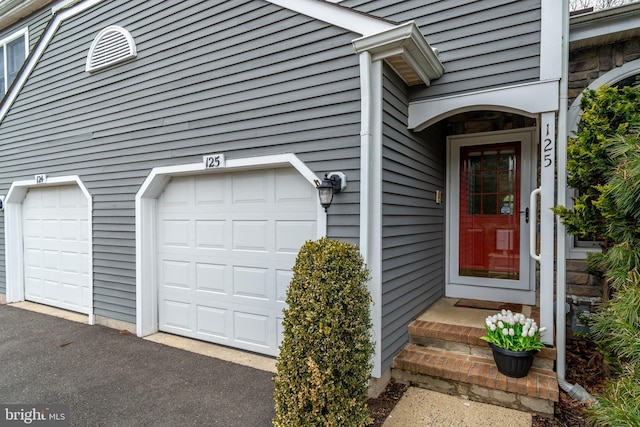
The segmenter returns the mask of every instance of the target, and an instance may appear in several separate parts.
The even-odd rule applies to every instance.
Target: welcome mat
[[[495,311],[500,311],[503,309],[510,310],[514,313],[521,313],[523,310],[523,305],[521,304],[508,303],[491,301],[485,301],[469,299],[459,299],[455,304],[456,307],[470,308],[490,310]]]

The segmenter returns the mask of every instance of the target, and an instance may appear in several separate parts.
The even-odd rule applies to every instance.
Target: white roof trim
[[[3,0],[5,1],[0,0],[0,28],[5,28],[48,4],[54,0]]]
[[[604,39],[605,42],[610,42],[610,36],[616,34],[626,35],[630,36],[639,34],[640,22],[640,2],[630,4],[600,11],[577,15],[570,18],[570,33],[569,37],[570,45],[572,49],[587,47],[594,44],[600,43],[599,39]]]
[[[268,2],[296,12],[364,36],[366,36],[389,30],[397,25],[390,22],[348,9],[329,2],[314,0],[267,0]]]
[[[61,11],[53,17],[45,32],[41,37],[41,39],[27,59],[23,69],[18,75],[10,89],[6,94],[0,105],[0,124],[20,92],[37,63],[54,36],[63,21],[80,13],[102,2],[104,0],[88,0]]]

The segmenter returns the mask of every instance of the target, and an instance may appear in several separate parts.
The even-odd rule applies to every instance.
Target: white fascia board
[[[417,101],[410,103],[409,108],[408,128],[417,131],[422,130],[443,118],[453,114],[468,111],[482,109],[504,111],[510,111],[527,114],[533,117],[539,113],[558,110],[559,102],[559,80],[551,80],[507,87],[492,89],[471,93]]]
[[[410,21],[406,23],[396,26],[385,31],[360,38],[353,41],[353,45],[357,54],[367,50],[371,55],[373,60],[378,60],[400,55],[427,85],[432,80],[441,77],[444,71],[443,65],[414,22]]]
[[[360,13],[344,7],[339,6],[330,2],[314,0],[267,0],[268,2],[290,10],[310,17],[364,36],[370,35],[385,31],[396,26],[395,24],[372,16]]]
[[[60,11],[60,10],[68,8],[81,1],[83,0],[64,0],[63,2],[59,3],[56,4],[52,6],[52,14],[55,14],[54,15]]]
[[[53,0],[0,0],[0,29],[3,29],[40,9],[48,4],[53,2]]]
[[[51,23],[46,30],[32,52],[28,57],[24,66],[0,105],[0,124],[15,100],[46,49],[56,33],[62,22],[69,18],[77,15],[103,1],[104,0],[87,0],[71,7],[60,11],[52,17]]]
[[[608,40],[611,35],[616,34],[638,33],[640,28],[640,3],[634,3],[628,5],[575,16],[570,18],[570,31],[569,40],[571,44],[578,45],[582,45],[590,39],[595,43],[601,38]]]
[[[541,21],[540,44],[540,80],[542,81],[561,78],[562,70],[562,40],[563,36],[562,32],[563,18],[568,12],[563,11],[563,2],[556,0],[541,0]]]

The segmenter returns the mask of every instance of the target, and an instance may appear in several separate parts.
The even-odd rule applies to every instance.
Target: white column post
[[[555,170],[556,164],[555,153],[555,112],[546,112],[541,114],[540,156],[541,172],[540,227],[540,325],[546,327],[547,331],[543,336],[543,341],[548,344],[553,344],[554,314],[554,265],[555,233],[554,226],[555,216],[551,210],[555,205]]]

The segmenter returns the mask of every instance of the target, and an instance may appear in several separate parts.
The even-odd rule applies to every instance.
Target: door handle
[[[536,253],[537,235],[537,228],[535,223],[530,225],[529,229],[530,233],[530,242],[529,240],[530,248],[530,254],[531,258],[539,262],[540,262],[540,255]],[[533,212],[537,212],[537,197],[541,192],[541,188],[537,188],[531,192],[530,197],[530,206]]]
[[[521,215],[523,212],[525,215],[525,221],[528,225],[529,221],[529,207],[527,207],[524,211],[520,211]]]

